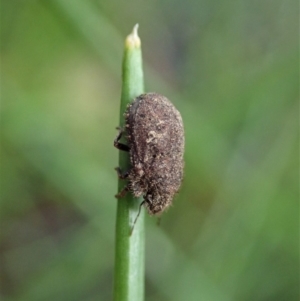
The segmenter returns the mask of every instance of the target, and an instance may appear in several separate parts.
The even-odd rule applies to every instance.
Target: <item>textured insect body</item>
[[[128,148],[118,142],[121,136],[120,133],[115,142],[115,146],[123,150],[129,150],[131,164],[132,166],[123,178],[127,177],[129,181],[128,185],[124,190],[129,190],[137,197],[143,196],[145,206],[150,214],[157,214],[162,212],[171,205],[174,196],[179,189],[182,181],[183,175],[184,132],[182,119],[180,114],[169,100],[165,97],[156,93],[147,93],[139,96],[128,106],[125,115],[126,124],[124,130],[128,143]],[[119,196],[123,195],[122,191]]]

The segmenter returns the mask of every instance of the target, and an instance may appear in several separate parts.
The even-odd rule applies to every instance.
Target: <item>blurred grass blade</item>
[[[132,301],[144,299],[144,212],[143,209],[135,225],[132,235],[129,235],[134,220],[138,213],[141,200],[134,198],[129,192],[125,197],[118,200],[116,231],[115,271],[114,288],[114,301]],[[120,112],[120,126],[124,128],[124,119],[123,114],[128,104],[136,97],[142,93],[144,89],[142,64],[141,43],[137,33],[137,24],[132,33],[126,38],[123,62],[123,77],[121,101]],[[122,170],[128,170],[130,166],[129,156],[127,152],[120,151],[119,165]],[[119,180],[118,187],[119,191],[123,188],[125,184],[124,180]]]
[[[122,42],[122,36],[118,29],[95,4],[87,1],[71,0],[56,0],[44,2],[44,4],[52,8],[57,15],[57,11],[64,16],[63,21],[70,24],[72,29],[79,34],[88,45],[99,55],[102,62],[117,74],[119,71],[118,61],[117,59],[120,55],[120,46]],[[178,91],[174,92],[174,91],[161,75],[151,66],[144,62],[144,66],[147,73],[147,77],[151,86],[155,88],[156,91],[162,91],[172,99],[174,99],[174,95],[178,95]]]

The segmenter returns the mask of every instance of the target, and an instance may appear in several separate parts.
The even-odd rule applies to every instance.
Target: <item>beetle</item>
[[[116,169],[119,177],[128,180],[128,184],[115,196],[119,198],[123,197],[128,191],[132,192],[135,197],[139,197],[143,196],[144,201],[140,204],[145,206],[150,215],[158,215],[167,209],[172,203],[173,197],[178,191],[181,185],[183,177],[184,159],[183,160],[185,138],[182,118],[179,112],[169,100],[164,96],[157,93],[146,93],[137,97],[128,105],[124,114],[125,118],[125,128],[119,128],[119,132],[114,142],[114,146],[120,150],[129,152],[131,167],[128,171],[122,171],[118,166]],[[124,134],[129,145],[118,142]]]

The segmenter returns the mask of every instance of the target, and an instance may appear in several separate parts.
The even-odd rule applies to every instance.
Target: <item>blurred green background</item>
[[[0,245],[1,299],[21,301],[111,300],[112,296],[114,257],[114,239],[116,207],[117,178],[114,169],[118,161],[118,151],[112,147],[117,132],[121,86],[121,67],[124,39],[135,23],[139,23],[143,49],[146,91],[156,91],[170,98],[182,114],[186,130],[185,177],[183,186],[171,209],[163,216],[160,226],[156,226],[156,218],[146,217],[146,300],[281,301],[299,300],[299,206],[298,107],[299,95],[298,2],[290,0],[282,1],[220,0],[162,1],[32,0],[28,1],[2,0],[1,5],[1,238]]]

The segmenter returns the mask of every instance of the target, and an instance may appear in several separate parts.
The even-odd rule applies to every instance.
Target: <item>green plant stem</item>
[[[134,221],[138,213],[140,204],[142,200],[133,197],[131,193],[127,193],[125,197],[118,200],[117,212],[116,233],[115,267],[114,284],[114,301],[140,301],[144,299],[144,246],[145,242],[144,235],[144,210],[142,210],[131,235],[130,232]],[[136,97],[144,92],[144,88],[142,62],[141,43],[137,33],[137,24],[130,35],[126,38],[123,62],[122,93],[121,97],[120,118],[120,126],[124,128],[124,113],[128,104]],[[119,166],[124,171],[130,168],[129,154],[120,150],[119,161]],[[119,191],[126,185],[125,181],[120,179],[118,187]],[[126,143],[125,139],[121,142]]]

